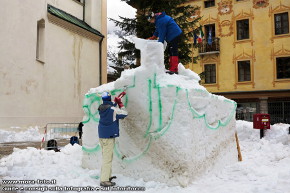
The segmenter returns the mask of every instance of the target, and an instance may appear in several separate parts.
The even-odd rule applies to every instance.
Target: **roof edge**
[[[102,34],[102,33],[97,30],[93,28],[85,22],[74,16],[64,11],[53,6],[49,4],[47,4],[47,9],[48,13],[49,13],[54,16],[67,22],[83,29],[102,38],[106,37]],[[65,14],[70,17],[76,20],[80,23],[81,23],[87,27],[84,27],[73,22],[65,18],[60,16],[60,15],[54,13],[51,9],[54,9],[63,14]]]

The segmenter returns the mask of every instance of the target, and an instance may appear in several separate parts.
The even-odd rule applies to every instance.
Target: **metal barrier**
[[[42,139],[41,145],[40,149],[44,148],[45,149],[51,149],[55,147],[49,147],[47,146],[47,142],[52,139],[56,140],[56,141],[64,139],[65,140],[70,139],[70,137],[75,136],[77,136],[78,131],[78,127],[79,123],[48,123],[45,127],[44,136]]]

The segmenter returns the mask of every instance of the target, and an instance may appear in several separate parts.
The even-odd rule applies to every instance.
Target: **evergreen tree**
[[[133,41],[132,43],[129,37],[136,36],[136,18],[133,19],[129,18],[121,17],[119,16],[121,20],[122,21],[115,20],[110,18],[116,25],[116,26],[120,27],[121,31],[118,31],[117,35],[121,40],[118,47],[120,51],[117,56],[109,50],[108,53],[108,58],[113,62],[119,67],[123,67],[126,65],[131,66],[129,67],[134,68],[136,64],[135,60],[140,57],[138,51],[135,49]]]
[[[155,13],[164,11],[168,15],[174,18],[174,19],[183,31],[183,35],[181,37],[179,48],[179,58],[181,63],[185,65],[192,62],[192,55],[193,47],[196,47],[193,42],[194,33],[198,31],[196,24],[200,18],[194,18],[192,17],[198,8],[187,4],[188,0],[126,0],[121,0],[138,9],[136,18],[132,19],[124,17],[120,17],[120,21],[114,20],[112,19],[118,27],[128,35],[134,35],[140,38],[144,38],[145,39],[152,36],[155,29],[155,25],[148,22],[146,17],[149,12],[153,12]],[[120,51],[119,56],[132,60],[131,67],[136,58],[138,63],[140,55],[139,51],[135,49],[134,43],[129,41],[124,35],[119,45]],[[165,51],[165,62],[168,63],[169,56]]]

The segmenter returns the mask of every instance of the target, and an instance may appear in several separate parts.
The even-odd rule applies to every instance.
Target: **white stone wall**
[[[91,40],[50,22],[47,17],[47,4],[50,4],[79,18],[82,19],[83,15],[83,5],[73,0],[0,0],[0,21],[1,25],[0,36],[0,116],[0,128],[15,126],[29,126],[34,125],[43,126],[47,123],[52,122],[78,122],[82,120],[83,113],[82,106],[83,97],[89,88],[98,86],[100,77],[99,66],[99,42]],[[45,19],[45,28],[44,63],[40,62],[36,60],[37,29],[37,21]],[[102,64],[106,67],[106,62]]]

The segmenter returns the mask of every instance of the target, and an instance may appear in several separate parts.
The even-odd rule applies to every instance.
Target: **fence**
[[[209,45],[207,40],[202,41],[202,42],[199,46],[198,51],[199,49],[199,54],[202,55],[209,53],[219,53],[220,49],[220,39],[218,38],[213,38],[212,44],[210,45]]]
[[[71,136],[76,136],[78,131],[78,127],[79,123],[48,123],[45,127],[44,137],[43,138],[41,144],[41,148],[42,148],[44,143],[44,149],[50,148],[52,148],[47,146],[47,142],[51,139],[53,139],[57,141],[59,140],[66,139],[70,139]]]

